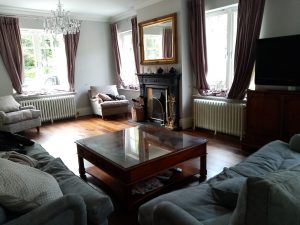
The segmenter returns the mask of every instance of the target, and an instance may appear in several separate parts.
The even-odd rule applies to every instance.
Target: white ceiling
[[[163,0],[61,0],[63,7],[66,11],[70,11],[71,16],[75,17],[79,19],[102,21],[112,21],[127,14],[130,15],[130,14],[134,15],[136,9],[144,7]],[[50,10],[56,10],[57,6],[58,0],[0,0],[0,14],[21,15],[45,16],[49,16]]]

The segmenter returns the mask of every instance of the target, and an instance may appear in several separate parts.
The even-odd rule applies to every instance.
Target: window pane
[[[132,32],[130,31],[126,31],[128,32],[123,32],[119,34],[120,50],[122,65],[121,72],[121,76],[126,86],[131,87],[137,87],[138,85],[138,80],[136,74],[135,76],[136,71],[134,55],[132,41]]]
[[[43,30],[37,30],[21,29],[22,48],[24,60],[24,75],[25,77],[23,86],[25,91],[34,91],[55,89],[66,90],[68,89],[67,71],[67,67],[64,42],[62,35],[53,36],[50,34],[45,34]]]
[[[145,54],[144,58],[149,60],[154,59],[159,59],[163,58],[162,55],[162,35],[144,35],[144,44]]]
[[[227,45],[227,27],[228,19],[227,14],[220,14],[206,17],[206,24],[207,46],[208,70],[207,80],[212,90],[217,89],[221,89],[225,88],[226,82],[226,77]]]

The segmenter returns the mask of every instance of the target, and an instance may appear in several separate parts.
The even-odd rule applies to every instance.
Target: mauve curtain
[[[75,63],[77,50],[80,34],[80,32],[78,32],[74,34],[68,34],[64,35],[65,48],[67,60],[68,77],[69,87],[70,91],[75,91],[75,78],[74,80],[75,72]]]
[[[163,31],[163,58],[171,58],[172,56],[172,29],[170,28],[164,28]]]
[[[235,53],[234,72],[234,80],[228,95],[228,98],[233,99],[243,99],[249,86],[251,80],[251,76],[255,60],[256,41],[259,37],[263,15],[265,0],[239,0],[238,13],[237,32]]]
[[[206,79],[207,71],[207,56],[206,43],[205,20],[205,15],[204,0],[188,0],[188,9],[189,19],[188,17],[189,25],[189,45],[191,62],[193,71],[196,77],[196,87],[201,94],[205,90],[210,89]]]
[[[133,17],[131,20],[132,28],[132,39],[133,49],[135,61],[136,72],[139,74],[140,72],[139,55],[139,51],[138,36],[138,30],[137,21],[137,17]]]
[[[2,57],[3,62],[8,73],[10,77],[13,87],[18,94],[22,93],[23,68],[23,64],[21,44],[21,37],[19,25],[19,18],[0,17],[0,53]]]
[[[112,44],[112,48],[114,59],[116,71],[117,86],[119,87],[123,87],[125,86],[123,81],[121,77],[121,65],[122,67],[120,53],[119,49],[118,40],[117,29],[117,25],[115,24],[111,24],[110,26],[111,30]]]

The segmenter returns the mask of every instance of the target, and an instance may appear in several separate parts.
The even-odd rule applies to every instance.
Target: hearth
[[[138,74],[139,79],[141,96],[145,99],[146,119],[150,121],[159,123],[161,125],[173,130],[179,129],[179,83],[181,75],[176,73],[173,74],[169,73],[167,74]]]

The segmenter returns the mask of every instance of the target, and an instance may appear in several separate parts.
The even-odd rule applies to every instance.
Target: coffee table
[[[79,166],[79,171],[81,178],[86,179],[86,172],[97,178],[107,185],[127,207],[131,207],[152,195],[184,180],[196,174],[200,174],[199,180],[205,180],[207,175],[206,164],[206,146],[207,140],[182,133],[168,130],[162,127],[150,125],[140,125],[140,126],[128,128],[123,130],[83,139],[76,141]],[[171,168],[173,171],[173,176],[162,186],[144,194],[133,194],[133,189],[143,181],[148,180]],[[84,163],[84,159],[95,165],[90,169],[86,169]]]

